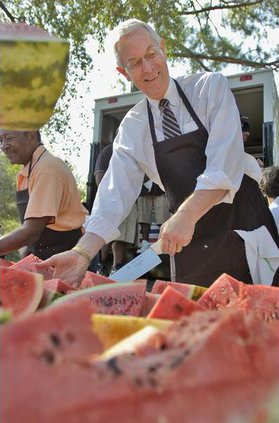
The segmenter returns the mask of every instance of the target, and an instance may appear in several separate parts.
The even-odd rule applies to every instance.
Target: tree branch
[[[270,68],[275,70],[279,70],[279,59],[271,62],[260,62],[244,59],[234,57],[226,56],[209,56],[205,54],[195,53],[189,51],[185,53],[181,52],[177,53],[173,53],[170,55],[174,58],[179,58],[183,57],[200,61],[201,60],[206,60],[226,63],[237,64],[254,68]]]
[[[257,0],[249,2],[251,1],[241,3],[233,4],[219,5],[207,7],[200,9],[196,9],[192,11],[188,11],[185,9],[178,12],[176,13],[179,15],[187,16],[188,15],[195,15],[212,11],[217,10],[231,9],[238,8],[253,6],[257,4],[259,4],[263,3],[263,0]]]
[[[17,20],[14,17],[8,10],[2,1],[0,1],[0,10],[1,8],[8,17],[11,21],[11,22],[15,22]]]

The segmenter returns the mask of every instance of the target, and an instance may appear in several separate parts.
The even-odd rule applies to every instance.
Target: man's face
[[[250,133],[247,129],[247,131],[242,131],[243,141],[245,143],[246,143],[250,135]]]
[[[4,130],[0,130],[0,145],[2,150],[9,160],[11,164],[21,164],[26,165],[31,159],[34,148],[33,146],[33,142],[35,135],[33,132],[13,131]]]
[[[118,50],[124,67],[117,67],[117,70],[134,83],[137,88],[150,98],[159,100],[163,98],[169,84],[169,75],[163,40],[161,40],[160,45],[154,40],[149,32],[145,28],[141,28],[122,37],[118,46]]]

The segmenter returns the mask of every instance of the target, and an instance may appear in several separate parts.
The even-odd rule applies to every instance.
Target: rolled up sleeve
[[[234,197],[240,186],[243,177],[245,165],[244,166],[245,156],[238,108],[233,95],[229,88],[227,79],[220,74],[212,74],[201,95],[205,95],[207,102],[205,121],[207,122],[208,138],[207,144],[205,152],[207,159],[206,168],[203,174],[198,177],[195,190],[208,189],[223,189],[228,191],[222,200],[222,202],[232,203]]]

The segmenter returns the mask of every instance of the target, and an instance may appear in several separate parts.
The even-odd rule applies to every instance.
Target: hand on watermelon
[[[39,269],[45,269],[50,267],[50,266],[55,268],[53,278],[59,278],[76,288],[79,287],[87,269],[90,263],[85,257],[94,257],[105,243],[105,241],[99,236],[93,233],[86,232],[78,242],[77,247],[82,251],[86,252],[85,256],[77,251],[70,250],[53,256],[47,260],[35,265]]]
[[[82,280],[88,267],[88,261],[84,259],[82,255],[78,254],[74,251],[67,251],[62,253],[55,255],[50,258],[35,265],[36,269],[41,270],[49,268],[51,266],[55,268],[55,271],[53,277],[54,279],[59,278],[71,285],[75,288],[79,287]]]

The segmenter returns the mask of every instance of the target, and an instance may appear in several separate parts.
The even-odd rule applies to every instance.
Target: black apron
[[[259,188],[257,182],[245,174],[241,184],[232,204],[222,203],[215,206],[210,210],[197,222],[192,240],[181,252],[175,255],[175,280],[191,284],[196,284],[207,287],[223,273],[227,273],[239,280],[252,283],[251,277],[245,254],[244,241],[234,230],[239,229],[250,231],[265,225],[271,234],[275,242],[279,247],[279,239],[277,229],[269,209]],[[156,163],[159,175],[165,188],[171,213],[175,213],[183,201],[193,193],[196,185],[198,176],[202,174],[206,167],[206,159],[205,150],[208,138],[207,131],[193,109],[178,83],[175,81],[178,92],[186,108],[198,127],[195,131],[158,142],[156,137],[152,112],[148,101],[147,101],[150,130],[153,142]]]
[[[53,255],[70,249],[75,246],[78,240],[81,236],[82,232],[81,228],[76,229],[68,231],[60,231],[52,230],[46,227],[45,227],[42,232],[39,238],[36,242],[26,247],[25,255],[31,254],[31,253],[43,260],[47,259]],[[21,223],[23,224],[26,210],[29,199],[29,194],[28,189],[16,192],[16,198],[17,206]],[[32,167],[32,159],[29,166],[28,176],[28,180],[35,166],[42,156],[46,150],[44,150],[39,157]]]

